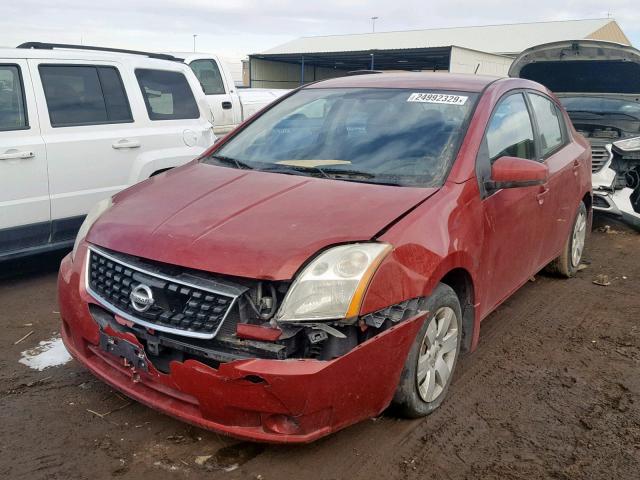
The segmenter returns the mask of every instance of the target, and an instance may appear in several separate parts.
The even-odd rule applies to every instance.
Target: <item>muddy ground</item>
[[[483,323],[478,351],[460,361],[448,399],[431,417],[412,421],[396,419],[390,412],[307,446],[266,446],[238,441],[186,425],[122,397],[92,377],[73,361],[38,372],[18,363],[22,352],[56,335],[59,325],[56,302],[56,269],[60,254],[0,265],[0,477],[4,479],[97,479],[115,477],[126,479],[280,479],[475,479],[623,479],[640,477],[640,235],[615,226],[609,233],[594,230],[587,252],[588,267],[572,281],[537,275]],[[599,274],[609,275],[609,287],[591,283]],[[31,335],[17,345],[13,343],[31,331]]]

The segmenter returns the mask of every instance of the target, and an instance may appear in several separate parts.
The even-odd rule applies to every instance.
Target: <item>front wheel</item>
[[[582,259],[586,240],[588,223],[588,214],[584,202],[581,202],[571,231],[564,245],[561,255],[554,260],[547,266],[547,270],[567,278],[573,277],[577,272]]]
[[[426,416],[440,406],[446,396],[459,355],[462,335],[461,324],[461,307],[457,296],[451,288],[443,284],[439,284],[427,302],[428,317],[417,336],[407,358],[394,399],[394,403],[403,415],[410,418]]]

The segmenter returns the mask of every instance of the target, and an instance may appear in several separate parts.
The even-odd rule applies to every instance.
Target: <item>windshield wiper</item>
[[[396,181],[382,180],[377,180],[380,176],[373,176],[367,179],[347,177],[343,178],[336,178],[337,180],[358,183],[363,183],[379,185],[394,186],[405,186],[405,185]]]
[[[321,170],[325,173],[325,175],[345,176],[347,178],[360,177],[366,179],[371,179],[376,177],[376,175],[371,173],[356,170],[340,169],[329,169],[325,168]]]
[[[336,176],[343,176],[346,178],[360,177],[364,179],[369,179],[377,177],[374,174],[355,170],[341,169],[322,168],[319,166],[313,166],[305,167],[307,166],[289,165],[285,164],[279,165],[277,164],[272,166],[260,169],[264,171],[279,173],[301,173],[317,171],[325,178],[332,179]]]
[[[231,157],[219,155],[212,155],[211,158],[215,159],[221,163],[229,165],[235,165],[239,169],[246,169],[253,170],[254,168],[246,163]]]
[[[403,186],[403,184],[397,182],[384,180],[380,181],[374,179],[381,178],[381,176],[366,172],[356,170],[336,169],[321,168],[317,166],[311,167],[305,167],[285,165],[277,165],[265,168],[260,170],[266,172],[290,174],[294,175],[299,174],[310,174],[315,171],[320,173],[324,178],[351,182],[375,184],[393,186]]]
[[[360,183],[364,183],[393,186],[403,186],[402,184],[395,181],[383,180],[376,180],[383,178],[388,178],[388,175],[377,175],[372,173],[355,170],[333,168],[335,169],[327,168],[323,168],[322,173],[328,178],[345,181]],[[315,167],[319,170],[321,168]]]
[[[339,180],[362,183],[368,183],[395,186],[402,186],[401,183],[389,181],[375,181],[376,178],[380,178],[380,176],[371,173],[354,170],[333,169],[321,168],[317,166],[311,167],[307,167],[287,165],[279,165],[275,164],[270,166],[257,168],[255,169],[259,171],[292,175],[312,176],[317,177],[314,173],[319,173],[323,177],[328,179]]]
[[[318,167],[302,167],[287,165],[274,165],[258,169],[261,171],[272,173],[278,173],[296,175],[305,173],[310,174],[315,171],[319,172],[326,178],[331,178],[323,170]]]

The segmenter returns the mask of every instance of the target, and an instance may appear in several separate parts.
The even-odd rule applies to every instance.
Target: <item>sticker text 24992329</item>
[[[467,96],[432,93],[412,93],[407,100],[409,102],[432,103],[441,104],[460,105],[464,105],[468,99]]]

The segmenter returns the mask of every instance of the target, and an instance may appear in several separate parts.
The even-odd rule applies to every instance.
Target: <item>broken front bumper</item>
[[[610,214],[621,218],[623,221],[636,229],[640,230],[640,214],[634,210],[631,198],[634,191],[630,188],[622,188],[624,189],[614,191],[598,190],[593,190],[594,202],[593,206],[594,210]]]
[[[636,212],[631,199],[635,191],[630,188],[615,189],[616,172],[608,166],[612,163],[609,161],[604,168],[593,174],[592,178],[594,199],[592,208],[596,211],[602,212],[619,217],[625,222],[636,229],[640,230],[640,212]]]
[[[70,353],[96,376],[125,394],[155,409],[200,427],[251,440],[278,443],[309,442],[364,419],[378,415],[390,404],[410,347],[424,320],[424,316],[418,316],[407,320],[356,347],[343,356],[331,361],[304,359],[277,360],[251,359],[223,363],[216,369],[193,359],[170,363],[170,374],[160,373],[146,357],[143,346],[132,333],[119,332],[108,326],[102,332],[87,307],[94,302],[84,288],[83,265],[85,250],[76,256],[75,264],[68,255],[61,264],[58,287],[63,339]],[[123,344],[117,349],[105,348],[105,342]],[[138,360],[132,359],[130,354],[121,352],[134,352]]]

